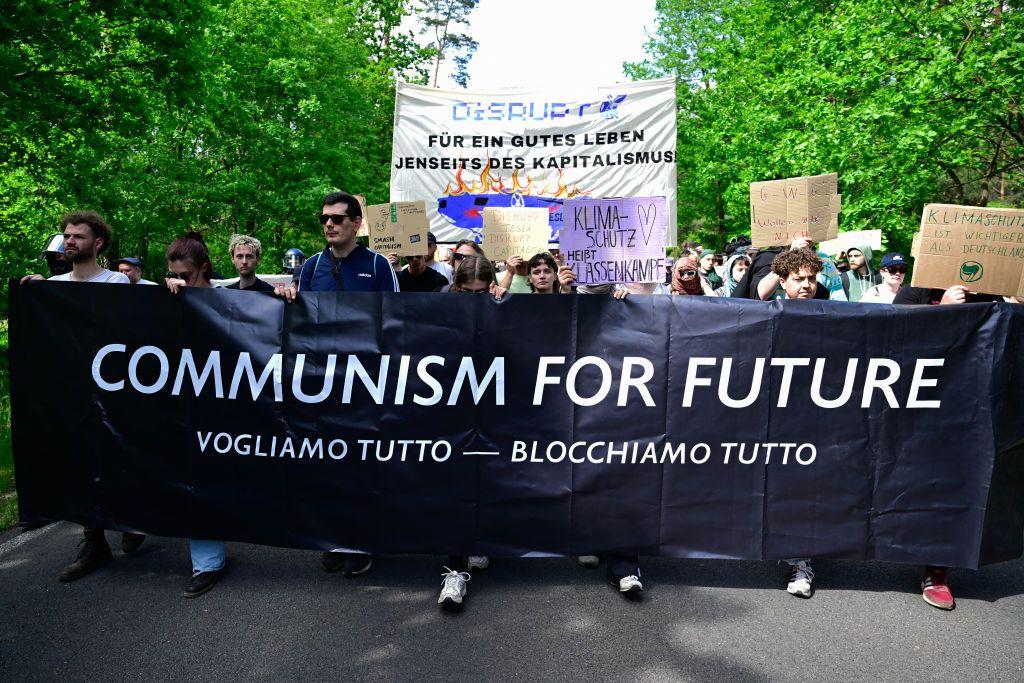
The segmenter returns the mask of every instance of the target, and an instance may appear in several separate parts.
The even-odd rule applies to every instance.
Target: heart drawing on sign
[[[654,227],[657,211],[657,206],[653,203],[645,206],[638,206],[638,215],[641,225],[641,230],[644,236],[645,244],[649,244]]]

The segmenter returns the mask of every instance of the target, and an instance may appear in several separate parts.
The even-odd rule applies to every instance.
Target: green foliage
[[[678,79],[679,216],[681,237],[719,246],[731,235],[749,232],[747,185],[752,181],[837,171],[843,196],[842,228],[848,230],[882,228],[890,248],[907,252],[924,203],[940,201],[981,205],[996,201],[1018,207],[1024,197],[1024,119],[1019,102],[1024,91],[1024,19],[1019,2],[891,2],[887,0],[846,0],[824,3],[814,0],[658,0],[658,30],[647,46],[648,59],[626,68],[636,78],[675,75]]]
[[[17,495],[14,489],[14,473],[11,428],[11,419],[8,362],[7,358],[8,336],[7,320],[0,320],[0,532],[16,523],[18,515]]]
[[[232,232],[252,233],[264,243],[264,270],[274,271],[285,249],[298,246],[308,253],[319,248],[320,232],[314,218],[319,197],[330,189],[343,188],[364,194],[370,202],[387,201],[395,78],[425,83],[432,53],[399,27],[408,10],[404,0],[107,0],[101,3],[19,0],[0,14],[0,270],[5,290],[7,278],[44,268],[39,256],[46,236],[56,232],[60,213],[75,208],[97,208],[115,229],[115,241],[107,256],[140,255],[148,278],[159,280],[165,270],[164,249],[173,238],[193,228],[204,232],[217,269],[232,273],[226,246]]]

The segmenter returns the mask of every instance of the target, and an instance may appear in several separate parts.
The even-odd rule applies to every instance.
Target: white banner
[[[441,243],[467,238],[481,240],[484,207],[544,207],[550,212],[551,241],[557,241],[565,199],[661,196],[668,198],[668,244],[676,244],[676,147],[675,78],[669,78],[595,88],[587,91],[514,89],[482,92],[436,89],[399,82],[396,93],[390,201],[426,200],[431,229]]]

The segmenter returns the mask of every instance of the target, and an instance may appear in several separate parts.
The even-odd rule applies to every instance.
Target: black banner
[[[15,461],[20,504],[27,513],[161,535],[241,541],[295,547],[395,552],[506,555],[623,552],[681,557],[752,559],[831,557],[970,567],[1021,555],[1024,492],[1024,306],[988,304],[907,308],[809,301],[767,303],[698,297],[511,296],[499,303],[484,295],[308,293],[289,305],[271,296],[238,291],[189,289],[177,297],[158,287],[32,283],[11,288],[11,358]]]

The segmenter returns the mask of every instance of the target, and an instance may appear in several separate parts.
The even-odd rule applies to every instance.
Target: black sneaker
[[[344,566],[343,575],[350,578],[360,575],[369,570],[372,564],[372,556],[368,554],[349,554]]]
[[[346,553],[334,551],[323,552],[322,561],[322,567],[325,572],[332,573],[340,570],[344,567],[346,558]]]
[[[194,573],[183,594],[185,598],[194,598],[202,595],[212,589],[222,576],[224,569],[209,571]]]
[[[138,550],[147,537],[143,534],[124,532],[122,536],[122,550],[125,554],[129,555],[134,553]]]
[[[110,548],[101,530],[100,534],[87,533],[79,543],[81,548],[74,562],[63,569],[58,575],[58,581],[63,582],[70,582],[81,578],[95,570],[110,563],[113,559]]]

